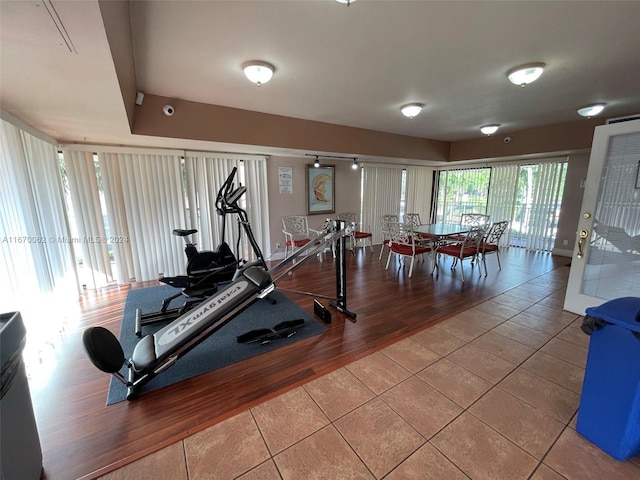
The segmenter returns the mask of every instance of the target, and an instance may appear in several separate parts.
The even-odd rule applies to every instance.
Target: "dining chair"
[[[460,224],[464,225],[482,227],[486,231],[489,225],[490,215],[483,214],[479,213],[462,213],[461,216]],[[463,235],[452,235],[447,238],[448,241],[463,241],[465,237],[464,233]]]
[[[383,237],[383,239],[379,256],[379,260],[381,260],[384,251],[384,247],[389,245],[390,238],[390,234],[388,223],[393,222],[398,222],[398,215],[392,214],[388,214],[386,215],[382,215],[380,219],[380,227]]]
[[[461,267],[461,273],[463,283],[464,281],[464,275],[463,260],[470,257],[473,261],[478,255],[481,242],[484,236],[484,231],[481,227],[473,226],[464,237],[463,241],[456,243],[450,243],[439,246],[436,250],[436,255],[447,255],[453,257],[454,260],[450,269],[455,270],[455,269],[459,260]],[[435,271],[436,265],[435,261],[431,272]],[[480,265],[477,261],[479,270],[481,276]]]
[[[285,236],[285,258],[287,258],[289,250],[291,255],[299,249],[306,245],[311,241],[311,237],[320,233],[316,230],[309,228],[307,216],[295,215],[282,217],[283,228],[282,231]],[[320,254],[317,255],[321,262],[324,257]]]
[[[422,255],[433,251],[432,246],[425,243],[420,243],[416,242],[416,236],[411,225],[405,223],[395,222],[388,223],[390,237],[389,246],[389,254],[385,269],[388,269],[392,255],[398,256],[401,261],[408,257],[411,257],[411,262],[408,277],[412,276],[413,267],[416,256]]]
[[[490,215],[478,213],[462,213],[461,216],[461,224],[464,225],[478,226],[480,227],[488,225],[490,221]]]
[[[404,217],[404,223],[410,225],[414,227],[420,225],[421,225],[420,215],[417,213],[405,213],[403,219]]]
[[[414,228],[422,224],[419,213],[405,213],[404,216],[404,223],[411,225]],[[417,243],[421,244],[425,244],[427,246],[431,246],[433,242],[433,237],[429,236],[418,233],[416,233],[416,239]]]
[[[351,247],[357,247],[359,241],[363,248],[363,252],[368,244],[371,252],[373,252],[372,247],[372,233],[370,232],[361,230],[357,215],[354,213],[337,213],[336,218],[344,222],[348,225],[354,225],[355,227],[351,235]]]
[[[480,247],[480,252],[485,272],[485,276],[487,276],[486,255],[495,253],[497,257],[499,268],[501,271],[500,252],[500,239],[504,234],[509,223],[509,221],[500,221],[492,224],[492,225],[483,238]]]

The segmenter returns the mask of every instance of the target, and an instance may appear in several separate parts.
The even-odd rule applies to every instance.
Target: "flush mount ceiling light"
[[[537,62],[539,63],[532,63],[518,66],[513,68],[507,72],[507,76],[510,82],[516,85],[523,87],[535,81],[542,75],[545,65],[544,63]]]
[[[491,125],[486,125],[481,127],[480,129],[482,133],[488,135],[488,136],[496,132],[500,126],[501,125],[495,124]]]
[[[336,0],[338,3],[345,4],[348,6],[358,0]]]
[[[243,68],[244,72],[248,79],[259,86],[263,84],[268,82],[272,77],[273,73],[275,69],[274,66],[266,62],[260,61],[250,61],[243,64]]]
[[[356,158],[354,158],[353,161],[352,168],[353,170],[357,170],[358,168],[358,163]]]
[[[403,115],[409,118],[413,118],[419,114],[424,106],[424,104],[418,103],[409,103],[411,104],[406,104],[401,107],[401,111]]]
[[[605,107],[605,104],[601,103],[599,104],[595,104],[578,109],[577,112],[580,116],[588,118],[595,116],[602,112]]]

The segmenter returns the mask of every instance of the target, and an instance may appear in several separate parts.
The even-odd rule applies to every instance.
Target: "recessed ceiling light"
[[[501,125],[495,124],[491,124],[493,125],[486,125],[481,127],[480,129],[483,134],[490,135],[496,132],[500,126]]]
[[[599,104],[595,104],[578,109],[577,113],[581,116],[589,118],[597,115],[602,112],[605,107],[605,104],[601,103]]]
[[[259,86],[263,84],[268,82],[272,77],[273,73],[275,69],[274,66],[266,62],[260,61],[250,61],[243,64],[243,68],[244,72],[248,79]]]
[[[418,103],[409,103],[411,104],[406,104],[401,107],[401,111],[403,115],[409,118],[413,118],[419,114],[424,106],[424,104]]]
[[[345,4],[348,6],[358,0],[336,0],[338,3]]]
[[[526,85],[535,81],[542,75],[545,65],[544,63],[538,62],[518,66],[513,68],[507,72],[507,76],[510,82],[516,85],[523,87]]]

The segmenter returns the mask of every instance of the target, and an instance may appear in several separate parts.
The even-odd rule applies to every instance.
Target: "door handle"
[[[578,249],[577,258],[579,259],[583,258],[584,255],[582,249],[583,244],[585,239],[587,238],[589,234],[588,230],[584,229],[579,232]]]

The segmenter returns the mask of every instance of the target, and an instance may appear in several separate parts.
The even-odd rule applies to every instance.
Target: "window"
[[[491,168],[475,168],[459,170],[446,170],[437,172],[437,183],[438,187],[437,195],[436,222],[453,223],[459,223],[463,213],[486,213]]]
[[[510,220],[510,229],[505,237],[508,245],[539,251],[551,251],[554,245],[567,168],[566,159],[528,164],[501,164],[488,167],[438,171],[436,175],[436,222],[459,223],[462,213],[485,213],[491,215],[491,221]]]

